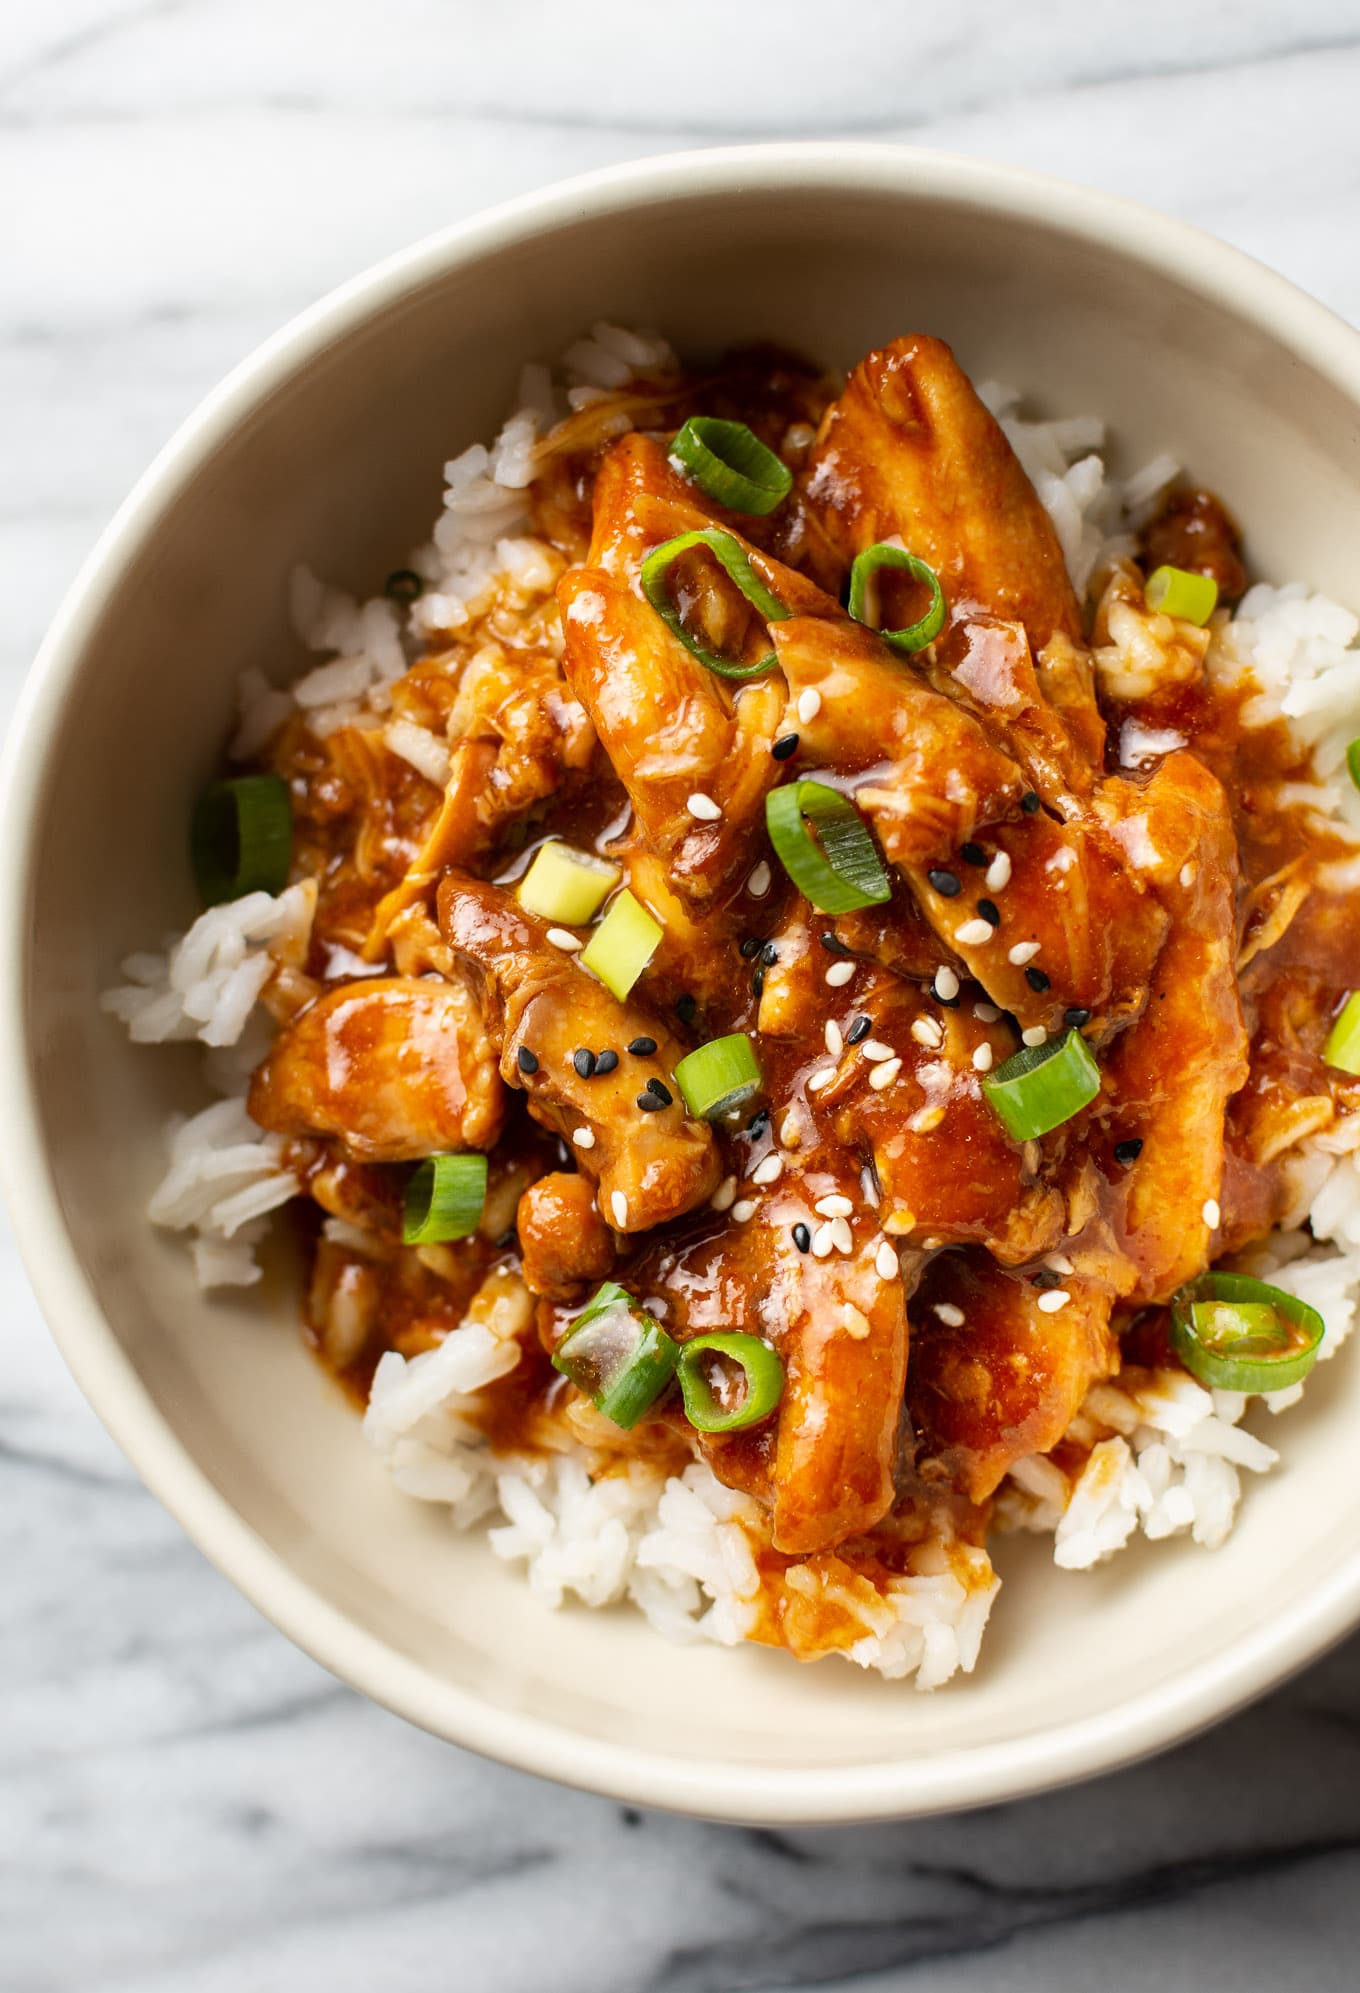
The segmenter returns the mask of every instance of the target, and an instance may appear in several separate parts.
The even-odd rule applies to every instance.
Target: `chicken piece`
[[[594,1184],[584,1175],[555,1172],[530,1185],[519,1199],[517,1221],[524,1282],[533,1294],[556,1301],[580,1300],[582,1287],[605,1279],[614,1267],[615,1237],[596,1209]]]
[[[247,1106],[260,1126],[281,1134],[336,1136],[350,1157],[362,1162],[402,1162],[453,1150],[490,1149],[501,1131],[505,1104],[492,1047],[470,992],[463,983],[377,977],[330,991],[284,1028],[253,1078]]]
[[[1072,816],[1087,797],[1103,769],[1106,729],[1094,700],[1094,674],[1089,652],[1062,634],[1052,637],[1037,665],[1023,626],[970,611],[955,616],[936,646],[936,661],[925,665],[931,682],[942,692],[966,692],[988,733],[1023,769],[1033,790],[1060,816]]]
[[[674,1096],[673,1069],[688,1048],[637,1002],[619,1003],[573,957],[548,941],[549,924],[523,911],[508,894],[486,883],[450,873],[438,891],[439,922],[445,939],[476,982],[503,1079],[526,1094],[531,1115],[571,1145],[581,1170],[597,1182],[600,1213],[617,1232],[634,1233],[667,1222],[707,1200],[722,1174],[716,1144],[707,1123],[690,1118],[675,1097],[654,1113],[638,1107],[638,1098],[653,1079]],[[580,1049],[615,1051],[619,1063],[607,1074],[577,1072],[573,1056]],[[654,1039],[657,1050],[645,1058],[624,1049],[641,1035]]]
[[[1111,1295],[1108,1287],[1073,1274],[1062,1278],[1065,1305],[1051,1313],[1041,1308],[1042,1292],[1026,1276],[997,1266],[984,1251],[973,1249],[936,1258],[924,1273],[912,1305],[913,1330],[906,1399],[925,1457],[941,1461],[959,1490],[978,1503],[994,1492],[1016,1459],[1050,1450],[1062,1437],[1091,1385],[1111,1375],[1118,1366],[1118,1344],[1110,1328]]]

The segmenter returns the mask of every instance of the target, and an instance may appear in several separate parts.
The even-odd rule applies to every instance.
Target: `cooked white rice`
[[[467,1415],[477,1392],[515,1367],[531,1320],[530,1297],[514,1275],[494,1273],[440,1347],[409,1359],[388,1352],[376,1371],[363,1431],[403,1493],[445,1507],[456,1529],[485,1524],[492,1554],[524,1566],[529,1586],[547,1606],[634,1604],[666,1638],[735,1644],[757,1629],[763,1599],[751,1547],[760,1530],[759,1508],[695,1463],[678,1476],[578,1446],[539,1455],[495,1454]],[[520,403],[489,447],[476,443],[445,465],[445,501],[430,542],[408,557],[426,590],[408,611],[384,597],[361,603],[298,568],[289,605],[297,634],[319,660],[284,691],[247,671],[232,756],[248,760],[297,707],[320,735],[346,724],[383,729],[387,745],[438,784],[448,775],[449,743],[390,713],[390,687],[430,637],[466,630],[495,589],[512,586],[526,606],[549,594],[560,566],[552,549],[531,537],[525,492],[536,476],[535,444],[557,419],[673,362],[664,340],[599,323],[567,352],[558,376],[532,365],[521,376]],[[275,963],[302,959],[316,895],[307,882],[209,911],[159,953],[131,955],[103,1004],[139,1043],[199,1039],[217,1102],[167,1125],[168,1170],[147,1207],[153,1223],[187,1233],[202,1286],[250,1284],[269,1213],[298,1190],[275,1137],[261,1133],[244,1110],[245,1085],[269,1035],[256,1001]],[[1070,1470],[1038,1455],[1016,1464],[997,1501],[1000,1525],[1051,1534],[1060,1568],[1088,1569],[1134,1539],[1184,1536],[1209,1549],[1228,1536],[1241,1494],[1241,1474],[1268,1472],[1279,1454],[1244,1423],[1253,1403],[1169,1370],[1130,1374],[1092,1389],[1061,1450]],[[1206,668],[1226,680],[1250,674],[1249,726],[1285,719],[1316,774],[1292,799],[1358,844],[1344,876],[1360,885],[1360,797],[1345,775],[1344,746],[1360,732],[1360,620],[1339,605],[1295,583],[1252,588],[1233,618],[1217,617]],[[906,1575],[876,1589],[833,1558],[793,1566],[782,1581],[781,1612],[796,1615],[800,1595],[835,1598],[863,1631],[844,1651],[856,1664],[928,1689],[974,1667],[998,1582],[984,1550],[943,1539],[921,1545]],[[1179,467],[1163,454],[1120,482],[1107,474],[1099,419],[1022,420],[1013,390],[982,388],[1049,512],[1079,592],[1104,560],[1125,551]],[[1299,1152],[1289,1226],[1257,1252],[1251,1268],[1316,1306],[1327,1325],[1321,1355],[1330,1358],[1350,1333],[1360,1292],[1360,1161],[1334,1128]],[[1127,766],[1178,744],[1125,729],[1120,755]],[[332,947],[329,976],[377,972],[344,949]],[[364,1234],[332,1218],[326,1234],[362,1251]],[[1302,1396],[1301,1385],[1261,1401],[1275,1415]]]

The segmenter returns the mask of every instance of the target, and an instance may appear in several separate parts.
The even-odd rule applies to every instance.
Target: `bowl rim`
[[[1274,271],[1189,224],[1120,198],[1034,172],[915,147],[822,139],[661,154],[558,181],[431,234],[351,278],[300,313],[235,366],[171,436],[113,516],[73,581],[25,680],[0,762],[0,1101],[9,1139],[0,1146],[0,1184],[39,1306],[80,1389],[139,1475],[199,1548],[263,1614],[317,1662],[370,1698],[432,1733],[508,1765],[608,1797],[718,1820],[788,1825],[902,1818],[1007,1801],[1120,1768],[1224,1718],[1319,1656],[1360,1623],[1360,1549],[1286,1613],[1112,1709],[1030,1735],[880,1764],[769,1769],[599,1742],[534,1713],[497,1709],[400,1654],[316,1594],[219,1493],[154,1404],[108,1325],[69,1236],[45,1146],[27,1030],[28,959],[41,801],[83,657],[127,562],[235,425],[294,373],[376,313],[447,273],[567,224],[618,214],[643,203],[774,189],[923,198],[1040,225],[1140,262],[1277,339],[1360,406],[1360,332]]]

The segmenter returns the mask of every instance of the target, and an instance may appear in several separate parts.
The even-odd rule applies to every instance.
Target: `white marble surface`
[[[0,1985],[9,1993],[241,1993],[426,1993],[711,1993],[738,1987],[1005,1989],[1355,1987],[1360,1936],[1360,1639],[1264,1706],[1159,1763],[1072,1793],[948,1822],[778,1837],[635,1815],[483,1764],[421,1736],[337,1686],[258,1618],[193,1551],[132,1475],[64,1375],[7,1243],[0,1270],[7,1333],[0,1396]],[[807,133],[901,137],[1068,173],[1192,217],[1259,254],[1353,317],[1360,317],[1360,7],[1352,0],[1259,0],[1230,7],[1147,0],[1131,12],[1078,0],[746,4],[698,0],[668,10],[603,0],[570,10],[537,0],[12,0],[0,13],[0,690],[6,709],[62,588],[127,485],[215,377],[281,320],[359,266],[445,220],[567,172],[668,147]]]

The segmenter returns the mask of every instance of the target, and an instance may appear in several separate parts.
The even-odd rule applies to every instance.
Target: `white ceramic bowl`
[[[526,357],[552,356],[595,316],[658,326],[688,352],[763,334],[841,364],[902,330],[942,333],[976,374],[1022,383],[1047,412],[1101,411],[1129,461],[1169,447],[1242,515],[1256,569],[1354,598],[1354,530],[1360,503],[1360,336],[1257,264],[1183,226],[1085,191],[970,162],[858,144],[700,153],[624,167],[530,197],[417,246],[340,290],[275,337],[214,393],[147,472],[75,584],[34,670],[8,746],[0,837],[0,1161],[19,1237],[41,1302],[84,1391],[143,1476],[206,1553],[292,1638],[347,1681],[430,1730],[519,1766],[635,1801],[748,1820],[862,1820],[995,1801],[1124,1763],[1225,1714],[1316,1654],[1360,1619],[1360,1492],[1353,1470],[1360,1370],[1348,1352],[1279,1427],[1283,1467],[1247,1492],[1236,1534],[1213,1555],[1181,1543],[1134,1550],[1089,1576],[1057,1573],[1040,1543],[1002,1544],[1003,1588],[977,1676],[929,1697],[831,1661],[809,1670],[767,1652],[671,1649],[628,1613],[547,1612],[477,1539],[452,1538],[437,1513],[394,1494],[361,1441],[357,1420],[303,1348],[285,1276],[237,1301],[200,1297],[183,1246],[142,1222],[166,1111],[199,1099],[190,1053],[133,1048],[95,1005],[119,958],[192,916],[183,840],[189,801],[220,754],[242,665],[299,663],[285,625],[285,575],[299,557],[342,582],[375,585],[436,513],[443,459],[495,427]]]

